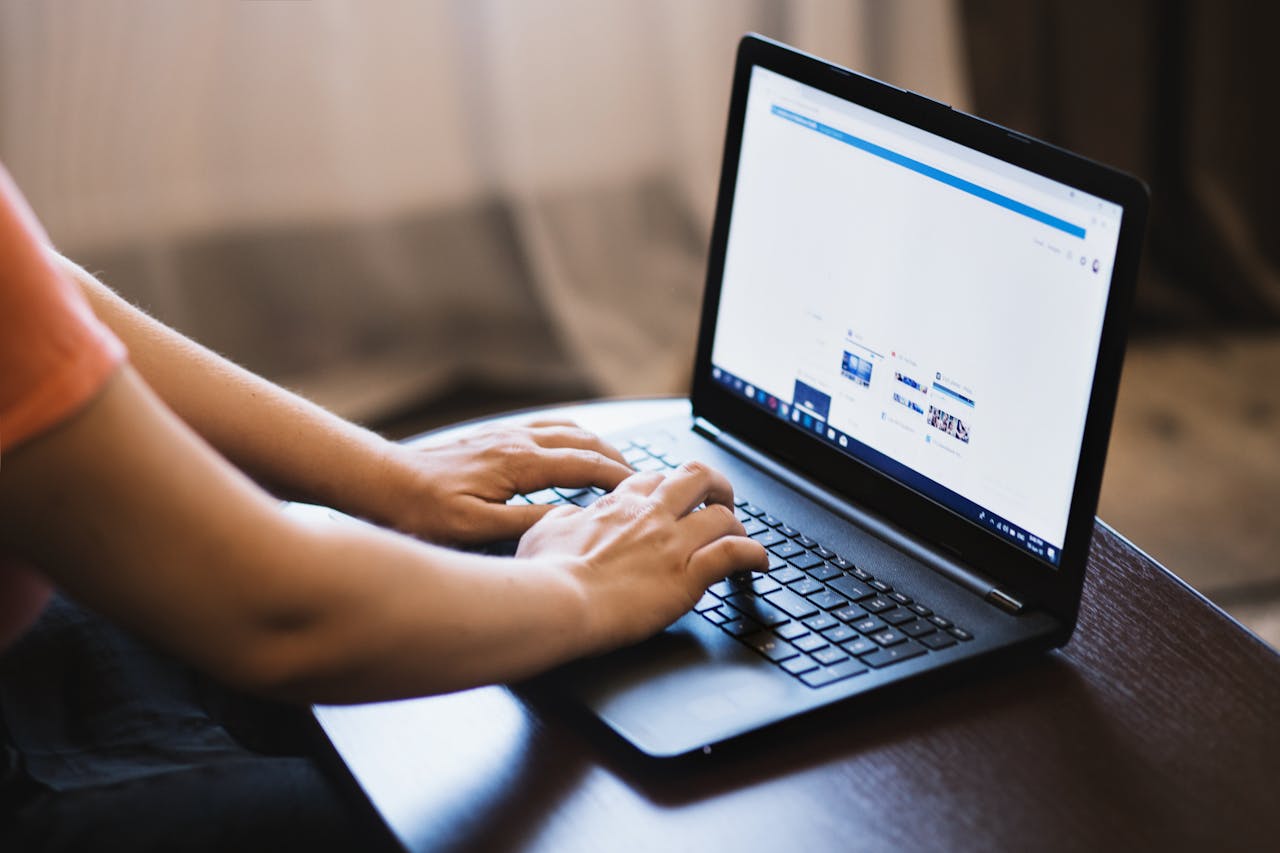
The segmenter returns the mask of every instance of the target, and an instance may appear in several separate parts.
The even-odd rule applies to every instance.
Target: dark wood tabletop
[[[1280,655],[1100,521],[1095,527],[1078,629],[1067,647],[1020,665],[868,704],[836,706],[689,758],[660,762],[637,753],[574,706],[535,688],[489,687],[446,696],[352,707],[317,707],[314,714],[357,785],[399,842],[411,850],[665,851],[1194,849],[1199,850],[1280,850]],[[626,401],[556,410],[602,432],[688,409],[683,401]]]

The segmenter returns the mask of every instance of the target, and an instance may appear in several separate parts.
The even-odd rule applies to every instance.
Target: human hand
[[[551,511],[522,537],[516,556],[566,562],[583,595],[587,619],[586,636],[590,651],[600,651],[646,638],[688,611],[712,582],[734,572],[766,569],[767,559],[763,546],[748,538],[734,514],[732,488],[722,475],[699,462],[690,462],[667,474],[635,474],[586,509],[562,506]]]
[[[566,420],[540,420],[516,427],[495,427],[468,434],[456,441],[429,447],[392,446],[393,482],[400,483],[388,522],[400,530],[441,544],[466,545],[518,538],[552,508],[547,506],[510,506],[505,503],[516,494],[528,493],[551,486],[613,488],[633,473],[619,452],[597,436]]]

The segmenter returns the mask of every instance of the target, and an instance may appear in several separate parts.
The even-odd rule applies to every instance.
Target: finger
[[[644,473],[633,473],[618,486],[614,489],[613,494],[618,496],[633,494],[648,497],[665,481],[666,477],[662,472],[646,472]]]
[[[701,503],[733,505],[733,490],[727,479],[720,473],[700,462],[692,461],[683,464],[674,472],[669,473],[664,482],[654,491],[654,497],[667,509],[680,518]]]
[[[765,549],[755,540],[739,536],[726,536],[715,540],[694,552],[688,563],[688,570],[700,591],[720,579],[732,574],[745,571],[762,571],[767,568],[768,560]]]
[[[545,425],[530,430],[531,436],[538,445],[547,448],[574,448],[592,450],[629,467],[620,451],[595,434],[572,425]]]
[[[545,427],[563,427],[578,428],[579,425],[574,421],[567,419],[537,419],[526,422],[523,426],[531,429],[535,429]]]
[[[745,531],[732,509],[720,504],[712,504],[703,509],[691,512],[677,521],[677,528],[686,543],[693,549],[699,548],[721,537],[730,535],[745,536]]]
[[[582,510],[578,507],[571,505],[511,505],[499,504],[489,506],[484,513],[483,519],[477,527],[481,529],[480,541],[491,541],[519,538],[531,527],[545,517],[553,513],[558,516],[574,514]]]
[[[629,467],[592,450],[576,448],[540,448],[512,473],[516,490],[520,492],[528,492],[551,486],[580,487],[597,486],[610,491],[634,473]]]

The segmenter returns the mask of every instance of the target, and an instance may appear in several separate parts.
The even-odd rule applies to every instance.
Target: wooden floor
[[[1242,334],[1132,342],[1126,361],[1098,514],[1127,537],[1275,646],[1280,648],[1280,393],[1280,333],[1261,335]]]

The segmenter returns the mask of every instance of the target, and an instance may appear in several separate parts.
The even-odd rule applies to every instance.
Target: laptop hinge
[[[721,434],[721,430],[712,423],[701,417],[695,417],[693,424],[693,430],[714,442],[718,440]]]
[[[1023,603],[1003,590],[996,588],[992,588],[985,597],[986,601],[1003,610],[1012,614],[1019,614],[1024,608]]]
[[[797,473],[743,442],[732,434],[723,432],[713,426],[708,425],[713,430],[717,444],[757,467],[838,516],[858,526],[909,555],[983,599],[988,599],[997,590],[996,585],[990,578],[938,551],[881,518],[837,496],[823,487]],[[1015,613],[1022,608],[1022,604],[1008,595],[1001,595],[1017,606]],[[1000,604],[1001,609],[1007,609],[1006,604]]]

